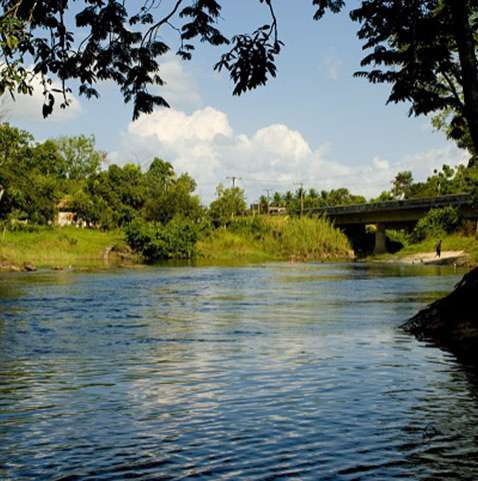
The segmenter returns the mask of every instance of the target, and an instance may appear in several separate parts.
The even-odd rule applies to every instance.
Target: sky
[[[400,170],[411,170],[416,180],[422,180],[444,164],[455,165],[466,161],[468,155],[432,128],[429,117],[408,117],[409,104],[386,105],[389,87],[369,84],[366,80],[353,78],[363,56],[360,42],[356,36],[358,25],[352,22],[346,13],[335,15],[329,14],[319,22],[313,21],[312,3],[276,0],[280,37],[286,43],[278,62],[278,76],[266,86],[237,98],[232,95],[232,84],[225,73],[213,72],[213,66],[224,50],[199,45],[191,62],[184,62],[170,53],[165,56],[159,70],[168,84],[157,91],[171,104],[171,109],[159,109],[132,122],[132,106],[124,103],[119,91],[111,81],[99,85],[100,100],[88,100],[73,93],[71,106],[46,120],[41,117],[42,96],[39,87],[33,96],[21,96],[5,105],[7,120],[14,125],[31,131],[39,141],[64,135],[94,134],[98,148],[108,153],[108,163],[134,162],[146,169],[153,157],[157,156],[172,163],[177,172],[188,172],[197,180],[197,192],[205,203],[213,200],[218,183],[229,185],[234,175],[251,203],[268,189],[281,192],[297,189],[299,184],[319,190],[343,187],[370,198],[389,188],[392,179]],[[267,11],[257,0],[225,1],[220,27],[228,34],[250,31],[268,21]],[[163,38],[174,47],[177,38],[166,30]],[[163,0],[160,8],[167,7],[169,0]]]

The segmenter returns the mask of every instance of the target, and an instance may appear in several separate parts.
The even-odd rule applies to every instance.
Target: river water
[[[435,268],[392,267],[357,264],[276,264],[252,267],[166,267],[86,273],[9,274],[0,276],[0,480],[286,480],[478,480],[478,382],[451,355],[402,333],[397,327],[426,303],[449,291],[461,277],[452,271]]]

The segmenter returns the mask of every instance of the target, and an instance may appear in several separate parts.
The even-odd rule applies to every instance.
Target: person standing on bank
[[[437,243],[435,247],[436,255],[439,259],[441,256],[441,251],[442,243],[441,238]]]

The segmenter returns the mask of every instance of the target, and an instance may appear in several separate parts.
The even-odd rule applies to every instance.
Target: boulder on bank
[[[478,310],[477,306],[478,294],[478,268],[475,268],[462,279],[453,292],[444,298],[437,301],[418,313],[401,327],[407,332],[414,334],[418,339],[431,341],[452,351],[459,357],[478,364]]]

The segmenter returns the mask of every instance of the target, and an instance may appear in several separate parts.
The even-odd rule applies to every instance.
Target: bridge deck
[[[314,213],[323,214],[333,219],[338,224],[389,223],[412,222],[417,220],[428,212],[431,208],[439,208],[449,206],[458,207],[465,217],[478,218],[478,209],[473,209],[473,201],[470,195],[464,194],[458,194],[454,195],[447,195],[430,198],[421,198],[361,204],[348,205],[315,209],[311,209],[307,212]]]

